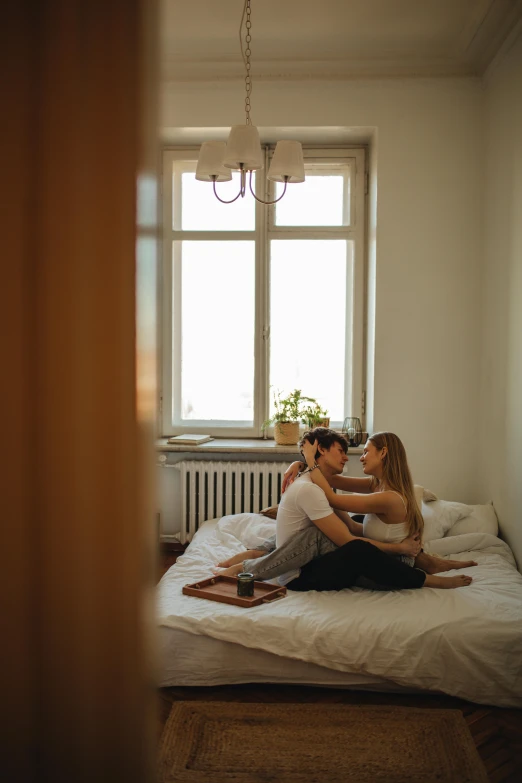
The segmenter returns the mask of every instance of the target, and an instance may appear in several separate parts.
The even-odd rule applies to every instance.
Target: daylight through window
[[[210,184],[194,180],[198,150],[165,150],[164,156],[163,196],[164,212],[162,434],[166,436],[188,431],[227,436],[260,436],[262,422],[270,415],[274,390],[287,393],[297,388],[327,409],[333,426],[340,427],[346,415],[359,415],[362,389],[365,159],[363,149],[305,149],[306,183],[290,186],[281,202],[267,209],[248,195],[226,206],[215,198]],[[238,192],[238,174],[234,173],[232,182],[217,184],[219,195],[226,200]],[[265,176],[260,176],[255,186],[259,197],[270,200],[281,193],[279,183],[273,192],[264,192]]]

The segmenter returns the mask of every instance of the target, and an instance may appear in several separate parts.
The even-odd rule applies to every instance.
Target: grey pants
[[[296,533],[281,546],[276,548],[276,540],[275,535],[264,542],[259,548],[266,550],[268,554],[255,559],[245,560],[243,564],[244,570],[253,574],[256,580],[269,580],[291,571],[302,567],[315,558],[320,557],[338,548],[331,540],[314,525]],[[392,590],[395,588],[378,584],[361,575],[356,582],[356,586],[374,590]],[[414,558],[402,555],[397,555],[405,564],[414,567]]]

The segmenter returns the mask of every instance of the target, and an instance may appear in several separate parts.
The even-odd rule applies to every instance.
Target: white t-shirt
[[[332,514],[332,509],[323,490],[313,483],[309,474],[305,474],[294,481],[281,497],[276,520],[276,546],[281,546],[297,532],[313,525],[313,521],[324,518]],[[301,569],[297,569],[279,577],[279,583],[284,585],[299,575]]]

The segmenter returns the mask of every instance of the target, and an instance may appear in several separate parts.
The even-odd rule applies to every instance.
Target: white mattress
[[[161,685],[209,685],[244,682],[277,682],[328,685],[385,690],[423,690],[443,692],[476,702],[504,706],[522,706],[522,576],[517,572],[509,546],[494,536],[477,533],[430,541],[430,550],[444,556],[478,560],[479,566],[470,570],[474,578],[472,586],[455,590],[424,589],[378,593],[355,588],[337,593],[288,593],[286,598],[269,605],[246,609],[181,595],[182,585],[209,576],[216,561],[260,542],[273,531],[273,522],[258,515],[237,515],[205,523],[182,558],[165,574],[158,588],[158,607]]]
[[[335,671],[315,664],[287,658],[253,648],[246,648],[238,643],[222,641],[211,637],[198,635],[163,626],[158,629],[160,682],[160,687],[177,686],[209,686],[251,683],[303,684],[317,686],[393,692],[414,692],[390,681],[369,675]]]

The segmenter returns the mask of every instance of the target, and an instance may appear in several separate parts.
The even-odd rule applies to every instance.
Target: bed
[[[432,505],[424,510],[427,523],[425,549],[430,553],[461,560],[474,559],[479,564],[468,572],[474,576],[471,586],[454,590],[430,589],[376,592],[355,588],[338,592],[291,593],[274,603],[247,609],[183,595],[182,586],[210,575],[217,561],[260,543],[274,532],[274,522],[259,514],[239,514],[205,522],[182,557],[166,572],[157,589],[157,608],[159,647],[159,686],[205,686],[241,683],[295,683],[383,691],[442,692],[475,702],[506,707],[522,707],[522,579],[509,546],[497,536],[496,520],[478,523],[468,511],[482,508],[439,502],[442,514]]]

